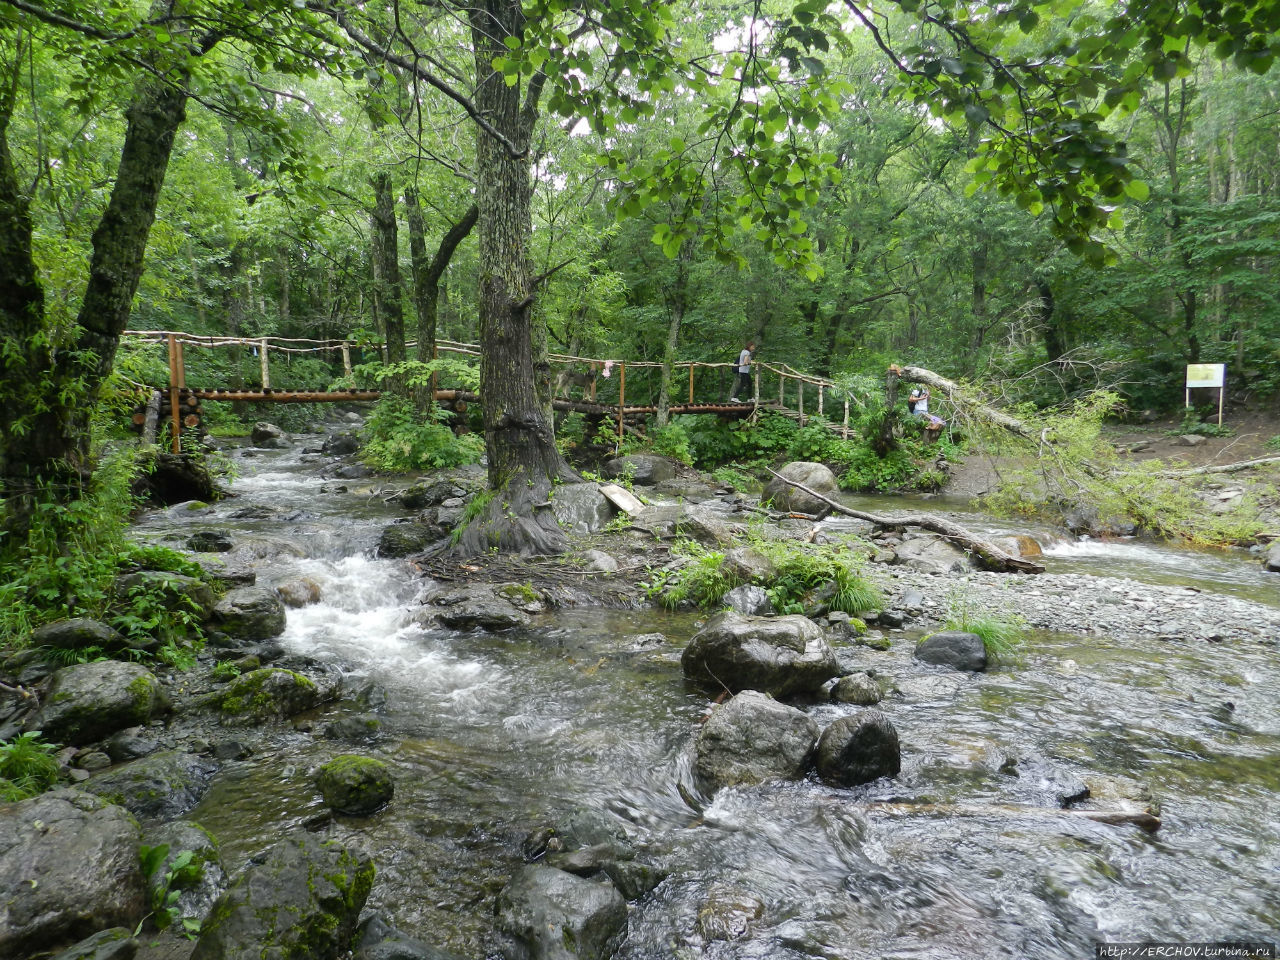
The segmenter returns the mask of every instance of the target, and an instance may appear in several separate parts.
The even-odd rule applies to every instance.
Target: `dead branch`
[[[1159,472],[1150,475],[1159,478],[1168,479],[1213,474],[1239,472],[1256,467],[1271,464],[1280,464],[1280,456],[1255,459],[1217,466],[1211,466]]]
[[[915,526],[937,533],[960,548],[977,554],[990,569],[1005,572],[1043,573],[1045,567],[1024,558],[1012,556],[993,544],[980,538],[960,525],[939,517],[923,514],[877,515],[851,509],[830,499],[795,481],[789,479],[771,469],[765,468],[775,477],[828,505],[835,512],[858,519],[868,521],[880,527],[892,527]]]

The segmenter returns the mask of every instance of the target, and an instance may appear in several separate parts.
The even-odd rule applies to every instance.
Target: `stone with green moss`
[[[333,960],[351,948],[358,920],[373,883],[375,868],[368,855],[334,840],[325,841],[304,832],[296,832],[273,846],[261,861],[248,867],[215,903],[206,918],[190,960],[262,960],[265,956],[279,960]]]
[[[47,741],[77,745],[82,745],[103,739],[124,728],[145,724],[168,709],[169,703],[158,680],[150,671],[138,664],[107,660],[68,666],[55,672],[42,707],[28,720],[27,729],[42,731]]]
[[[314,682],[304,675],[286,669],[269,667],[250,671],[232,680],[225,689],[215,694],[212,701],[226,717],[249,721],[291,717],[316,705],[320,698],[320,691]]]
[[[345,754],[336,757],[322,766],[317,773],[316,782],[326,805],[340,813],[355,815],[368,815],[386,805],[393,797],[394,785],[389,768],[382,761],[354,754]]]

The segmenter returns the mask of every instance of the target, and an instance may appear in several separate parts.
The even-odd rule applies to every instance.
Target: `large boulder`
[[[264,958],[306,958],[310,960],[334,960],[351,948],[360,913],[372,887],[375,869],[370,857],[335,840],[325,841],[304,832],[296,832],[277,843],[260,862],[253,863],[214,904],[203,926],[190,960],[260,960]]]
[[[394,784],[389,767],[379,760],[354,754],[342,754],[320,766],[316,776],[316,783],[326,805],[339,813],[362,816],[376,812],[390,801],[394,792]]]
[[[101,771],[84,784],[84,789],[117,803],[138,818],[164,820],[180,816],[194,807],[206,792],[211,778],[218,768],[218,764],[210,759],[175,750],[154,753],[129,763]]]
[[[627,922],[627,903],[611,884],[590,881],[550,867],[533,865],[520,868],[497,899],[497,925],[502,938],[501,953],[505,960],[607,960],[625,930]]]
[[[125,728],[145,724],[168,709],[169,705],[159,681],[149,670],[139,664],[106,660],[63,667],[55,673],[40,710],[28,717],[25,729],[42,731],[46,740],[65,744],[82,745],[104,739]]]
[[[446,626],[456,629],[480,629],[492,631],[499,631],[529,625],[529,617],[517,606],[518,602],[525,606],[525,601],[513,590],[500,591],[487,583],[447,590],[431,598],[431,603],[439,608],[436,614],[438,620]],[[535,594],[527,600],[536,601]]]
[[[252,427],[250,437],[251,442],[254,446],[266,448],[282,448],[287,446],[286,434],[280,427],[265,421],[259,421]]]
[[[816,767],[821,778],[828,783],[847,787],[869,782],[887,776],[896,776],[901,768],[901,749],[896,729],[879,710],[870,709],[853,716],[840,718],[824,730],[818,742],[816,757]]]
[[[651,486],[674,478],[676,470],[675,465],[665,457],[652,454],[635,454],[608,460],[603,466],[603,476],[612,479],[628,479],[636,485]]]
[[[100,621],[87,618],[71,618],[42,625],[32,632],[30,642],[31,647],[83,652],[91,656],[96,652],[109,654],[130,648],[130,642],[112,627]]]
[[[141,943],[133,936],[133,931],[125,927],[112,927],[92,935],[51,958],[51,960],[133,960]]]
[[[846,703],[868,706],[881,702],[884,694],[875,679],[865,672],[858,672],[840,678],[832,689],[832,701]]]
[[[1277,542],[1272,543],[1264,558],[1264,567],[1267,571],[1276,572],[1280,572],[1280,540],[1275,541]]]
[[[325,455],[334,456],[347,456],[357,453],[361,446],[361,438],[359,432],[355,431],[331,434],[327,436],[323,442],[321,450]]]
[[[409,521],[392,524],[384,528],[380,536],[376,551],[377,556],[381,558],[402,558],[421,553],[431,545],[447,535],[448,529],[435,522],[423,521]]]
[[[923,662],[964,671],[980,672],[986,670],[988,663],[987,651],[981,637],[965,631],[942,631],[925,638],[915,648],[914,657]]]
[[[737,581],[744,583],[768,584],[777,576],[777,567],[767,556],[754,547],[735,547],[725,552],[722,568],[726,575]]]
[[[596,483],[575,483],[556,486],[552,493],[552,510],[560,526],[571,534],[585,535],[597,532],[609,523],[616,511],[608,499],[604,497]]]
[[[955,574],[967,572],[972,569],[967,554],[948,542],[932,536],[923,536],[905,541],[894,548],[898,563],[927,573],[944,574]]]
[[[764,488],[761,499],[772,503],[775,509],[811,514],[818,514],[828,509],[827,504],[774,476]],[[838,492],[838,484],[834,474],[826,465],[810,462],[798,461],[787,464],[777,472],[784,478],[804,485],[814,492],[830,498]]]
[[[747,690],[715,708],[694,741],[694,771],[701,785],[714,788],[741,783],[754,783],[776,778],[797,780],[803,776],[819,735],[818,724],[803,712],[755,691]]]
[[[285,607],[276,592],[263,587],[254,586],[239,588],[228,592],[214,607],[212,621],[217,628],[230,636],[243,640],[262,640],[274,638],[284,632],[286,621]]]
[[[121,925],[133,928],[148,910],[139,854],[140,828],[124,809],[77,790],[56,790],[19,803],[0,804],[0,957],[17,957],[67,946],[99,931]]]
[[[321,691],[314,681],[304,675],[285,669],[268,667],[254,670],[235,678],[223,690],[213,694],[213,704],[229,719],[237,719],[247,722],[276,718],[281,719],[290,717],[316,706],[321,698]]]
[[[767,591],[763,587],[752,584],[746,584],[734,588],[728,591],[722,599],[722,603],[729,609],[737,613],[748,616],[765,616],[773,612],[772,602]]]
[[[686,677],[717,688],[727,688],[734,692],[750,689],[769,693],[778,697],[815,691],[841,672],[839,664],[821,629],[807,618],[796,615],[781,617],[746,617],[727,610],[712,617],[700,632],[693,637],[682,655],[682,667]]]

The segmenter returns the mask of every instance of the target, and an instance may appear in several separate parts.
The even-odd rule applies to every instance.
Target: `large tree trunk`
[[[409,233],[415,309],[417,317],[417,338],[416,359],[425,363],[434,359],[440,294],[440,281],[456,249],[474,227],[478,216],[478,207],[473,204],[458,222],[447,231],[432,258],[427,257],[425,238],[425,224],[415,187],[408,187],[404,194],[407,221]],[[415,402],[420,412],[426,413],[432,402],[432,390],[415,391]]]
[[[374,294],[385,335],[387,363],[402,363],[407,357],[402,299],[402,291],[398,255],[398,231],[394,197],[390,174],[383,172],[373,178],[375,204],[372,212],[374,271],[375,279]],[[391,389],[396,389],[395,380]]]
[[[476,165],[479,259],[479,314],[481,347],[481,387],[490,488],[496,492],[487,509],[464,531],[456,551],[473,555],[489,550],[541,554],[562,552],[568,544],[548,505],[553,481],[578,479],[557,450],[551,424],[537,395],[532,340],[532,294],[528,250],[532,222],[530,160],[527,154],[514,158],[500,141],[478,130]],[[522,115],[519,84],[508,86],[490,64],[505,52],[504,37],[521,37],[525,18],[519,0],[480,0],[469,11],[477,75],[476,103],[480,114],[522,151],[527,147],[533,118],[528,110]]]
[[[187,76],[181,74],[171,84],[151,77],[139,83],[127,112],[126,132],[115,183],[100,223],[93,235],[89,280],[74,330],[75,344],[50,343],[41,293],[31,258],[31,226],[26,204],[14,177],[6,146],[0,165],[0,230],[4,265],[0,269],[0,311],[10,349],[5,352],[0,402],[3,448],[0,452],[0,473],[6,498],[4,529],[11,543],[23,538],[31,523],[31,512],[40,489],[66,503],[83,495],[92,472],[90,423],[103,381],[110,373],[121,334],[126,327],[142,270],[145,250],[176,132],[185,117]]]

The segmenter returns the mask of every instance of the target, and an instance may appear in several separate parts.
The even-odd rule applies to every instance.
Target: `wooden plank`
[[[633,493],[616,484],[604,484],[599,486],[600,493],[620,510],[630,515],[640,512],[646,507]]]

